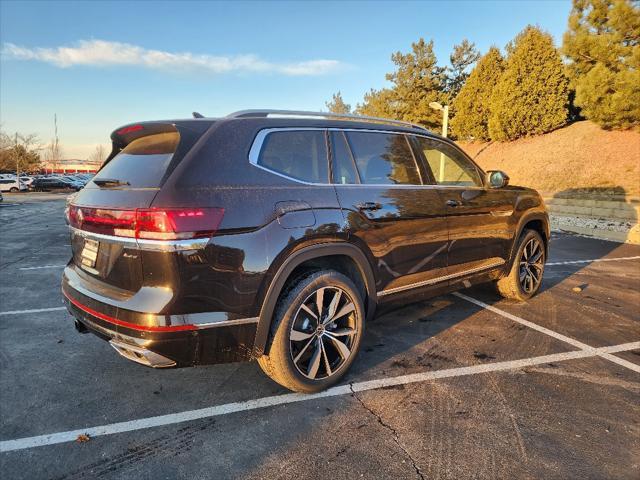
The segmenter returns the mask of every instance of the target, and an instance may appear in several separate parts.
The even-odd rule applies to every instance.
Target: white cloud
[[[82,40],[73,46],[62,46],[54,48],[30,48],[8,43],[3,44],[2,56],[6,58],[45,62],[63,68],[79,65],[88,66],[139,66],[147,68],[182,71],[189,69],[205,71],[214,74],[220,74],[236,72],[251,72],[274,73],[292,76],[312,76],[332,73],[346,66],[338,60],[319,59],[288,63],[276,63],[265,61],[255,55],[219,56],[186,52],[175,53],[158,50],[152,50],[126,43],[97,40]]]

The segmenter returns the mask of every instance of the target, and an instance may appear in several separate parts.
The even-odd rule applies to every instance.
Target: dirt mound
[[[484,170],[495,169],[504,170],[511,178],[511,184],[532,187],[551,194],[567,190],[607,192],[617,195],[640,196],[640,133],[633,131],[607,131],[588,121],[582,121],[544,135],[504,143],[494,142],[482,143],[457,142]]]

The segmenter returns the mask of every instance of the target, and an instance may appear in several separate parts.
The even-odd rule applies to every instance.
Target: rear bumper
[[[258,318],[246,318],[222,319],[216,314],[170,315],[157,315],[123,309],[105,298],[87,291],[76,289],[65,273],[63,277],[62,288],[64,300],[68,310],[77,322],[94,334],[110,343],[119,354],[132,361],[156,368],[191,366],[202,364],[224,363],[247,360],[252,357],[253,348]],[[215,320],[211,322],[202,322],[203,319]]]

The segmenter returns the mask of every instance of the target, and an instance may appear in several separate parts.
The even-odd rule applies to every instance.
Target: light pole
[[[17,132],[15,133],[14,152],[16,156],[16,180],[18,191],[19,194],[21,191],[20,184],[21,186],[20,179],[20,169],[19,164],[20,158],[20,154],[18,150],[18,134]]]
[[[449,109],[448,104],[444,106],[437,102],[430,102],[429,107],[435,110],[443,112],[442,129],[442,136],[447,138],[448,124],[448,113]],[[445,155],[441,151],[440,156],[440,165],[438,177],[438,181],[443,183],[445,176]]]
[[[442,129],[442,136],[446,138],[448,129],[448,117],[449,107],[446,105],[444,106],[437,102],[430,102],[429,107],[435,110],[443,112]]]

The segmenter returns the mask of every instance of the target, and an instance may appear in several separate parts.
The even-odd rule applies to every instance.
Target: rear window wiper
[[[101,187],[111,187],[126,186],[130,186],[130,183],[128,182],[115,179],[103,178],[105,179],[94,179],[93,182],[97,185]]]

